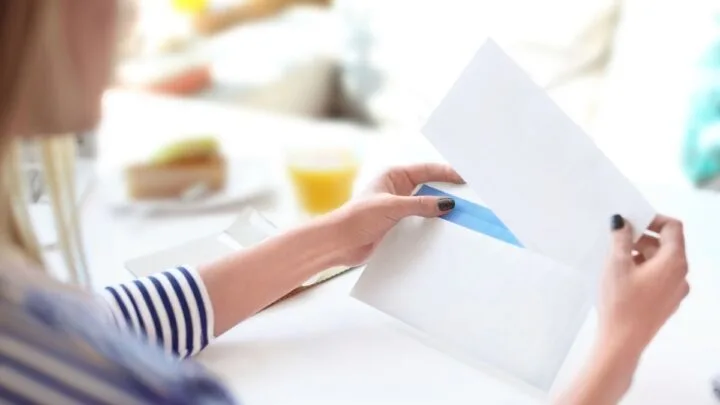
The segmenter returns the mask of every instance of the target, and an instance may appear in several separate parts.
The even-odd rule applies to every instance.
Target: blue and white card
[[[450,195],[457,201],[454,212],[436,219],[410,218],[402,221],[383,241],[351,293],[354,297],[419,330],[438,347],[469,364],[546,392],[550,389],[594,301],[597,284],[610,245],[609,218],[616,213],[622,214],[639,232],[645,229],[657,213],[591,140],[494,42],[487,40],[425,124],[423,134],[467,182],[467,186],[423,185],[415,193],[429,195]]]

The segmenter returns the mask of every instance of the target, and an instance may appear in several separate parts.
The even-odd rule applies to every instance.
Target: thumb
[[[620,214],[616,214],[611,217],[611,228],[613,236],[613,245],[612,249],[614,255],[621,255],[619,256],[631,255],[633,246],[632,233],[632,229],[629,223],[628,224]]]
[[[401,218],[409,216],[436,217],[450,212],[455,206],[455,202],[452,198],[429,196],[397,196],[396,201],[399,214]]]

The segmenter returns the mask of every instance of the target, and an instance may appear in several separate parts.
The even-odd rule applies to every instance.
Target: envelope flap
[[[638,230],[645,230],[655,215],[655,211],[628,179],[624,177],[579,126],[574,123],[529,76],[492,41],[488,40],[480,49],[445,97],[430,116],[422,131],[428,139],[520,241],[526,247],[572,267],[597,275],[610,245],[609,220],[613,214],[620,213]]]

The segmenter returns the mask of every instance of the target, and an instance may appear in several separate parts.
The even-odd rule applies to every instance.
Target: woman
[[[110,75],[118,6],[116,0],[0,0],[0,141],[4,185],[0,208],[0,250],[3,259],[0,274],[0,402],[52,404],[77,403],[141,404],[234,404],[226,389],[192,361],[176,362],[173,358],[194,355],[216,337],[294,288],[316,272],[335,265],[350,265],[364,262],[384,235],[403,217],[417,215],[434,218],[454,208],[453,200],[407,196],[417,184],[433,181],[459,183],[463,180],[448,166],[427,164],[391,170],[377,180],[365,197],[313,222],[214,263],[192,269],[180,267],[126,284],[109,287],[96,298],[53,283],[40,272],[24,270],[41,267],[37,243],[26,225],[27,219],[16,193],[14,146],[20,135],[78,132],[96,125],[99,113],[100,97]],[[641,352],[688,292],[682,224],[660,216],[651,227],[661,238],[644,238],[633,247],[630,227],[618,214],[611,221],[615,242],[606,270],[597,345],[588,367],[558,404],[615,404],[627,389]],[[62,175],[50,177],[61,226],[76,221],[62,202]],[[61,165],[54,148],[44,147],[46,161],[54,173]],[[69,257],[70,239],[64,238]],[[37,136],[46,145],[49,138]]]

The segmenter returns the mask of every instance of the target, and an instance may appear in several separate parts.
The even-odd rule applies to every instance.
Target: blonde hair
[[[41,165],[54,216],[60,251],[72,283],[85,286],[90,285],[81,235],[81,229],[76,206],[75,179],[75,137],[69,135],[39,138],[27,142],[3,132],[0,141],[0,163],[2,187],[0,191],[0,254],[3,260],[19,262],[44,270],[43,249],[39,244],[28,212],[27,183],[22,177],[23,147],[38,147]],[[27,68],[29,54],[40,33],[42,13],[46,12],[53,1],[43,0],[0,0],[0,61],[15,61],[15,63],[0,63],[0,131],[7,132],[10,126],[11,114],[17,105],[23,82],[23,69]]]

